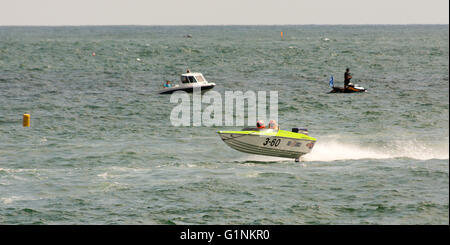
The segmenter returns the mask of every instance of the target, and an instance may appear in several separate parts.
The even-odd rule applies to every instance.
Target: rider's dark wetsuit
[[[350,73],[351,72],[345,72],[344,77],[344,88],[347,88],[350,82],[350,80],[352,77]]]

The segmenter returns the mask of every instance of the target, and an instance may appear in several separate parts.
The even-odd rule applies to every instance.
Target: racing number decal
[[[265,146],[267,146],[268,145],[277,147],[281,142],[281,139],[274,139],[270,140],[270,138],[266,138],[266,141],[262,144]]]

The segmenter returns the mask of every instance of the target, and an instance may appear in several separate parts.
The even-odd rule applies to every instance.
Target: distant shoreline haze
[[[297,26],[449,26],[449,22],[445,24],[276,24],[272,25],[264,24],[258,25],[248,24],[250,25],[242,24],[217,24],[209,25],[205,24],[193,25],[160,25],[130,24],[131,25],[126,24],[120,25],[121,24],[115,25],[4,25],[0,24],[0,27],[210,27],[233,26],[240,27],[238,26],[246,27],[244,26],[253,27],[257,27],[290,26],[294,27]]]
[[[173,25],[177,26],[220,25],[339,25],[379,25],[392,24],[396,25],[425,24],[449,24],[449,0],[379,0],[375,1],[343,0],[338,1],[328,0],[303,1],[293,0],[233,0],[221,1],[199,0],[167,0],[163,1],[149,0],[134,0],[130,1],[120,0],[62,0],[20,0],[8,1],[4,0],[1,5],[0,26],[42,26],[127,25]]]

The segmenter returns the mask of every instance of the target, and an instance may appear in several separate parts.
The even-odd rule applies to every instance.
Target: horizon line
[[[141,27],[150,26],[165,26],[169,27],[173,26],[396,26],[419,25],[449,25],[449,23],[419,23],[399,24],[395,23],[391,24],[385,24],[387,23],[382,24],[378,23],[379,24],[73,24],[51,25],[53,24],[45,25],[32,25],[34,24],[26,25],[6,25],[0,24],[0,27],[92,27],[115,26],[143,26]]]

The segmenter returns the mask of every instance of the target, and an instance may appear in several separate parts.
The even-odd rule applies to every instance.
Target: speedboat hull
[[[229,146],[234,149],[243,152],[253,154],[271,156],[285,158],[298,159],[303,155],[309,153],[312,149],[316,141],[316,139],[303,134],[280,130],[272,130],[253,131],[219,131],[218,133],[223,141]]]

